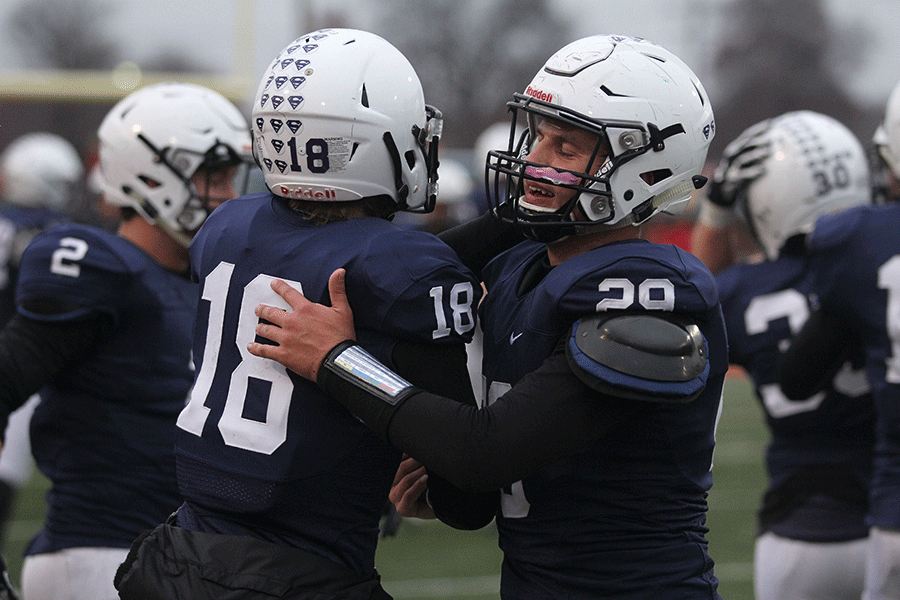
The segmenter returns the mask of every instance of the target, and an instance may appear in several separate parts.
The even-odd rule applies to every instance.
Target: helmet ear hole
[[[416,158],[415,154],[412,150],[408,150],[404,155],[408,168],[411,170],[415,167],[416,163]]]
[[[138,175],[138,179],[140,179],[148,188],[152,189],[161,186],[161,182],[146,175]]]
[[[656,170],[650,171],[639,174],[642,180],[649,185],[654,185],[663,181],[672,176],[672,171],[669,169],[660,169]]]

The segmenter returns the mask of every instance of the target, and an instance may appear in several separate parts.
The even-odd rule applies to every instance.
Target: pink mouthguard
[[[560,172],[548,166],[538,167],[528,165],[525,169],[525,174],[536,179],[543,179],[555,184],[578,184],[581,178],[569,172]]]

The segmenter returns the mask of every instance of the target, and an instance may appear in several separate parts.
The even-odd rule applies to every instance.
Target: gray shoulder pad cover
[[[574,324],[566,347],[569,364],[576,375],[589,387],[612,396],[656,402],[688,402],[696,398],[705,387],[709,372],[708,349],[699,327],[667,313],[651,314],[623,314],[611,315],[599,313],[581,319]]]

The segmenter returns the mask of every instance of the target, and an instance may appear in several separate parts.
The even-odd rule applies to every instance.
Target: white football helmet
[[[110,204],[135,208],[143,218],[162,227],[185,247],[211,211],[207,199],[199,196],[190,179],[200,167],[210,171],[252,161],[249,126],[237,107],[217,92],[198,85],[183,83],[162,83],[140,89],[118,102],[103,120],[98,131],[100,175],[105,198]]]
[[[442,120],[438,111],[426,105],[419,78],[406,58],[388,42],[373,33],[348,29],[323,29],[300,37],[286,47],[269,65],[260,83],[252,109],[253,153],[273,194],[287,198],[340,202],[385,195],[391,197],[399,210],[413,212],[431,212],[435,199],[435,173]]]
[[[748,185],[737,201],[738,210],[769,259],[777,258],[787,240],[795,235],[809,232],[819,216],[870,202],[871,197],[868,161],[862,144],[848,128],[831,117],[811,111],[794,111],[753,126],[768,125],[752,143],[766,149],[760,161],[760,175]]]
[[[71,208],[72,201],[77,196],[84,173],[84,168],[80,155],[73,145],[59,135],[45,132],[36,132],[24,135],[14,140],[4,151],[0,159],[0,180],[2,184],[2,199],[13,205],[32,208],[43,207],[63,213]]]
[[[662,210],[680,210],[694,191],[707,180],[699,176],[716,129],[710,101],[700,81],[682,61],[662,47],[638,38],[612,35],[597,35],[578,40],[562,48],[546,62],[522,95],[517,93],[508,105],[515,121],[525,117],[529,133],[519,145],[512,134],[506,152],[489,152],[487,169],[492,170],[498,183],[502,174],[510,175],[505,186],[494,183],[489,191],[491,205],[496,214],[499,205],[509,199],[516,207],[506,219],[524,224],[523,233],[546,242],[570,235],[640,224]],[[534,173],[547,173],[546,166],[528,161],[537,121],[547,116],[596,135],[598,140],[594,156],[601,151],[610,155],[597,173],[563,172],[563,177],[550,180],[555,185],[580,191],[564,206],[554,212],[536,211],[521,205],[524,180],[549,180]]]

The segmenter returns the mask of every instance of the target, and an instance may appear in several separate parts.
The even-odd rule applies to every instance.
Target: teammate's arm
[[[512,225],[500,220],[489,211],[478,217],[467,222],[441,232],[438,237],[454,250],[462,262],[476,275],[480,275],[481,271],[493,257],[510,248],[525,239]]]
[[[644,400],[628,399],[589,387],[576,375],[567,355],[568,334],[563,336],[552,355],[487,408],[480,409],[449,401],[441,396],[425,392],[391,372],[355,344],[352,314],[343,286],[343,270],[336,271],[328,282],[332,307],[311,303],[286,283],[276,280],[271,285],[292,307],[292,313],[261,304],[255,312],[264,322],[257,327],[257,333],[278,345],[251,343],[247,347],[253,355],[276,360],[311,381],[315,381],[384,439],[440,473],[458,487],[472,491],[492,490],[508,485],[564,457],[584,451],[633,412]],[[708,366],[699,377],[705,381]]]
[[[86,355],[112,324],[110,317],[94,314],[77,321],[41,321],[16,314],[0,333],[0,432],[4,431],[9,415],[68,365]]]
[[[462,489],[474,491],[495,490],[519,480],[565,457],[584,451],[606,433],[616,427],[635,407],[635,402],[600,394],[586,386],[573,372],[566,357],[565,340],[561,340],[553,354],[535,371],[528,375],[488,407],[481,409],[448,401],[445,397],[423,391],[411,385],[395,405],[338,374],[327,365],[350,344],[341,344],[334,348],[319,371],[318,382],[323,389],[391,444],[409,454]]]
[[[837,316],[820,310],[813,312],[799,332],[792,338],[790,346],[779,359],[779,384],[786,397],[793,400],[804,400],[823,389],[833,378],[850,355],[854,336]]]
[[[456,400],[469,407],[476,408],[476,402],[469,379],[465,346],[461,343],[448,346],[402,341],[395,346],[392,356],[398,374],[417,386],[440,396]],[[478,529],[487,525],[494,517],[499,505],[499,488],[479,493],[464,492],[430,469],[426,469],[428,473],[427,486],[427,500],[436,517],[445,523],[458,529]],[[434,432],[422,432],[426,438]],[[431,438],[433,444],[439,438]]]

